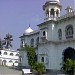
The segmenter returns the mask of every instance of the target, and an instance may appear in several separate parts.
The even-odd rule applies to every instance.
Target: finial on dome
[[[34,31],[33,30],[30,26],[30,23],[29,26],[25,31],[25,34],[28,34]]]
[[[29,26],[30,28],[30,23]]]

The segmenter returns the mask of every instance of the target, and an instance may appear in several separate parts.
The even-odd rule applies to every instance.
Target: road
[[[22,72],[18,70],[14,69],[10,67],[8,67],[0,66],[0,75],[21,75]]]

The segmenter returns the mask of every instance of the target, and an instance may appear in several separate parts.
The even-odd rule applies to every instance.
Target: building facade
[[[4,50],[0,50],[0,65],[5,66],[18,66],[19,55],[19,51],[7,49],[2,49]]]
[[[25,30],[24,34],[20,37],[21,41],[21,47],[22,47],[26,44],[32,47],[36,48],[37,58],[38,62],[43,62],[45,64],[46,68],[47,69],[56,70],[60,70],[62,66],[63,65],[59,65],[68,58],[73,59],[75,59],[75,11],[70,7],[72,6],[67,6],[66,11],[66,13],[62,16],[61,17],[60,13],[62,9],[62,6],[60,4],[60,0],[49,0],[43,5],[43,9],[45,13],[45,17],[44,22],[38,25],[36,26],[38,26],[38,30],[35,31],[33,30],[29,27],[29,28]],[[22,66],[28,66],[27,58],[26,54],[27,53],[20,50],[20,62]]]

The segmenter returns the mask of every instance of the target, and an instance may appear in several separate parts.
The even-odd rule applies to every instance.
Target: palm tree
[[[5,40],[2,40],[0,37],[0,50],[3,49],[3,45],[5,45]]]
[[[13,41],[12,36],[12,34],[11,36],[8,32],[8,35],[7,33],[5,39],[4,37],[6,44],[5,48],[7,48],[7,49],[11,47],[12,47],[11,41]]]

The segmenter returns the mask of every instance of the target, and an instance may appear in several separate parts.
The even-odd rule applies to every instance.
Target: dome
[[[31,32],[33,32],[33,31],[29,26],[29,28],[25,30],[25,34],[27,34]]]
[[[59,3],[61,2],[58,0],[46,0],[49,1],[55,1]]]

